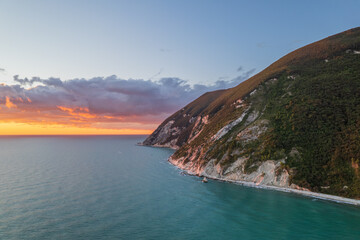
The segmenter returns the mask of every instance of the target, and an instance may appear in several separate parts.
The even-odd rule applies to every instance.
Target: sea
[[[200,178],[187,175],[167,162],[168,157],[174,152],[170,149],[138,146],[137,143],[143,141],[146,136],[17,136],[15,137],[0,137],[0,239],[86,239],[154,239],[158,240],[181,239],[320,239],[360,239],[360,207],[311,198],[294,194],[254,188],[211,180],[203,184]]]

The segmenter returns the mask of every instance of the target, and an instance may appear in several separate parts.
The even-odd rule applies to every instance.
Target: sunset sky
[[[360,1],[245,1],[199,0],[163,1],[159,0],[119,1],[66,1],[32,1],[2,0],[0,4],[0,135],[49,134],[149,134],[168,116],[207,91],[232,87],[247,79],[290,51],[333,34],[359,26]]]

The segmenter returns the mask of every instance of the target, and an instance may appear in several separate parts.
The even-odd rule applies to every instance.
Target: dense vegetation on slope
[[[174,154],[174,158],[185,158],[185,161],[195,161],[204,166],[213,158],[226,170],[227,166],[242,157],[247,159],[245,171],[249,173],[256,170],[260,163],[269,159],[282,161],[281,167],[291,174],[291,182],[314,191],[322,192],[356,198],[360,198],[360,175],[359,171],[360,157],[360,27],[330,37],[299,49],[285,56],[260,73],[234,88],[213,94],[206,104],[205,97],[199,98],[166,120],[162,125],[171,120],[181,129],[178,146],[183,146]],[[210,123],[202,125],[198,135],[191,142],[187,141],[193,131],[194,123],[188,119],[204,118],[206,115]],[[213,136],[222,128],[242,115],[246,114],[243,120],[218,140],[213,140]],[[250,136],[254,135],[251,131],[259,131],[258,135],[250,140],[245,140],[242,136],[244,132]],[[241,107],[234,104],[240,99],[244,101]],[[170,138],[177,138],[176,134]]]
[[[272,137],[274,145],[272,151],[284,149],[287,154],[294,147],[301,150],[301,158],[288,158],[285,165],[295,169],[293,180],[296,184],[318,191],[344,195],[350,197],[360,197],[360,178],[357,170],[360,158],[360,54],[354,54],[352,50],[331,56],[324,60],[314,60],[290,67],[291,74],[296,77],[289,89],[291,95],[287,94],[283,86],[288,80],[285,73],[281,75],[275,87],[269,91],[267,113],[273,128]],[[358,45],[352,49],[360,49]]]

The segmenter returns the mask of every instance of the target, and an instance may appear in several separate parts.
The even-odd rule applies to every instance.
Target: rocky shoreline
[[[356,206],[360,206],[360,200],[348,198],[332,195],[314,192],[307,190],[302,190],[286,187],[273,186],[269,185],[260,184],[253,182],[236,180],[232,180],[221,178],[215,177],[210,175],[206,175],[207,178],[210,179],[244,186],[249,187],[278,191],[297,194],[308,197],[318,199],[330,201],[343,204],[347,204]],[[181,170],[188,175],[200,177],[204,177],[198,174],[194,173],[182,168],[178,165],[177,165],[175,161],[171,161],[171,157],[167,160],[170,164]],[[142,146],[160,148],[169,148],[175,150],[177,150],[168,146],[154,145],[146,145],[142,143],[138,143],[137,146]]]
[[[330,201],[343,204],[347,204],[351,205],[360,206],[360,200],[353,199],[332,195],[320,193],[309,191],[283,187],[271,186],[272,185],[257,184],[253,182],[241,181],[230,180],[221,178],[219,178],[207,175],[206,177],[209,179],[236,184],[248,187],[258,188],[263,189],[279,191],[284,192],[297,194],[312,198]],[[169,158],[168,162],[179,169],[183,171],[188,175],[202,177],[197,174],[195,174],[183,169],[170,160],[172,158]]]

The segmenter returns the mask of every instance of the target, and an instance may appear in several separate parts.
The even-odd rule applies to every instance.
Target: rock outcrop
[[[171,163],[195,175],[231,181],[245,181],[260,185],[302,189],[356,198],[360,198],[360,178],[358,168],[360,160],[360,54],[360,28],[355,28],[319,41],[299,49],[283,57],[258,74],[235,87],[230,89],[206,93],[168,118],[144,141],[143,145],[148,145],[173,148],[177,150],[169,159]]]

